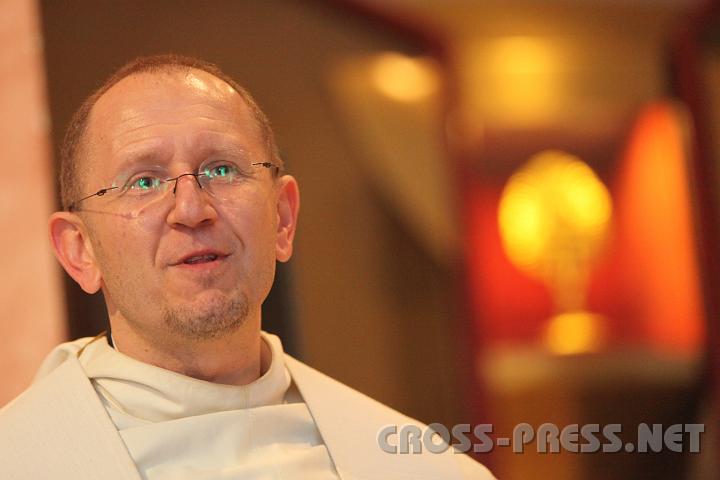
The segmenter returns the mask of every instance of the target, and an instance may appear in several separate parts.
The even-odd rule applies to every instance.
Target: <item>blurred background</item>
[[[271,119],[289,171],[299,179],[303,203],[295,258],[281,269],[264,312],[265,329],[281,334],[287,350],[320,370],[426,423],[492,423],[497,436],[510,436],[514,424],[623,424],[623,440],[633,440],[638,424],[706,423],[699,453],[540,454],[500,448],[477,456],[501,479],[718,478],[719,369],[720,207],[720,7],[700,0],[393,0],[117,1],[3,0],[0,4],[0,155],[0,224],[5,273],[0,279],[0,406],[27,387],[42,358],[58,342],[103,331],[107,316],[101,296],[85,296],[60,269],[51,255],[46,229],[47,215],[57,207],[55,159],[59,142],[73,110],[119,66],[139,55],[176,52],[214,61],[251,91]]]

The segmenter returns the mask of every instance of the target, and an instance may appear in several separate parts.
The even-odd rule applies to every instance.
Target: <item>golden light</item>
[[[606,188],[591,169],[579,159],[569,154],[559,151],[550,150],[539,153],[510,178],[502,194],[498,218],[503,247],[511,262],[526,273],[545,281],[551,286],[564,285],[560,288],[572,288],[565,284],[575,281],[567,279],[579,270],[583,270],[596,255],[605,239],[612,211],[611,198]]]
[[[515,125],[534,125],[546,123],[549,118],[554,118],[562,112],[563,98],[566,92],[564,65],[562,56],[563,47],[556,38],[521,36],[509,36],[485,41],[471,49],[469,62],[472,66],[471,78],[469,84],[477,86],[469,94],[473,104],[477,104],[487,116],[497,122]]]
[[[546,329],[544,341],[547,348],[554,354],[565,355],[587,353],[599,350],[604,340],[603,319],[600,315],[593,314],[583,311],[578,311],[559,314],[552,318]]]
[[[539,37],[519,36],[511,36],[497,39],[491,42],[489,61],[493,66],[497,67],[499,73],[517,78],[526,77],[534,77],[550,73],[555,67],[555,56],[547,40]]]
[[[602,235],[611,216],[611,202],[610,197],[604,185],[598,179],[590,167],[579,161],[568,159],[568,163],[562,168],[563,185],[559,193],[563,194],[561,200],[563,207],[557,209],[558,215],[563,217],[564,222],[580,234],[593,235]]]
[[[542,192],[533,185],[532,180],[526,173],[518,172],[508,184],[503,194],[499,212],[499,220],[503,243],[506,252],[516,266],[525,271],[531,272],[535,271],[544,255],[550,234],[551,224],[547,209],[543,208]]]
[[[439,80],[437,70],[433,63],[426,59],[409,57],[395,52],[388,52],[380,55],[373,61],[371,68],[371,76],[373,84],[382,94],[394,100],[404,102],[414,102],[422,100],[430,96],[436,92],[439,86]]]

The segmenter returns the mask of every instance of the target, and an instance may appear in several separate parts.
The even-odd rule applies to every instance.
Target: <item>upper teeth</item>
[[[185,263],[196,263],[202,261],[211,261],[216,259],[218,255],[212,254],[207,254],[209,255],[194,256],[189,258],[185,260]]]

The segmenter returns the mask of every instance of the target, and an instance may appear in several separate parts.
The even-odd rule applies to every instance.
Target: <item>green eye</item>
[[[212,173],[216,176],[222,176],[220,177],[228,176],[230,173],[230,167],[226,165],[221,165],[219,166],[214,168]]]
[[[160,183],[159,179],[154,177],[144,176],[136,179],[131,183],[129,187],[131,190],[142,191],[148,191],[154,189],[158,187]]]
[[[237,167],[231,164],[226,164],[222,163],[224,164],[219,164],[206,168],[204,172],[207,177],[213,180],[230,181],[237,177],[238,171]]]

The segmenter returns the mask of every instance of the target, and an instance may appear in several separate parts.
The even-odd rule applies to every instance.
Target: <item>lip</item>
[[[218,250],[212,249],[202,249],[200,250],[196,250],[185,254],[177,260],[169,264],[172,266],[183,266],[192,267],[213,264],[229,256],[229,254]],[[214,255],[216,258],[212,261],[207,262],[191,263],[184,263],[189,259],[194,257],[207,256],[209,255]]]

